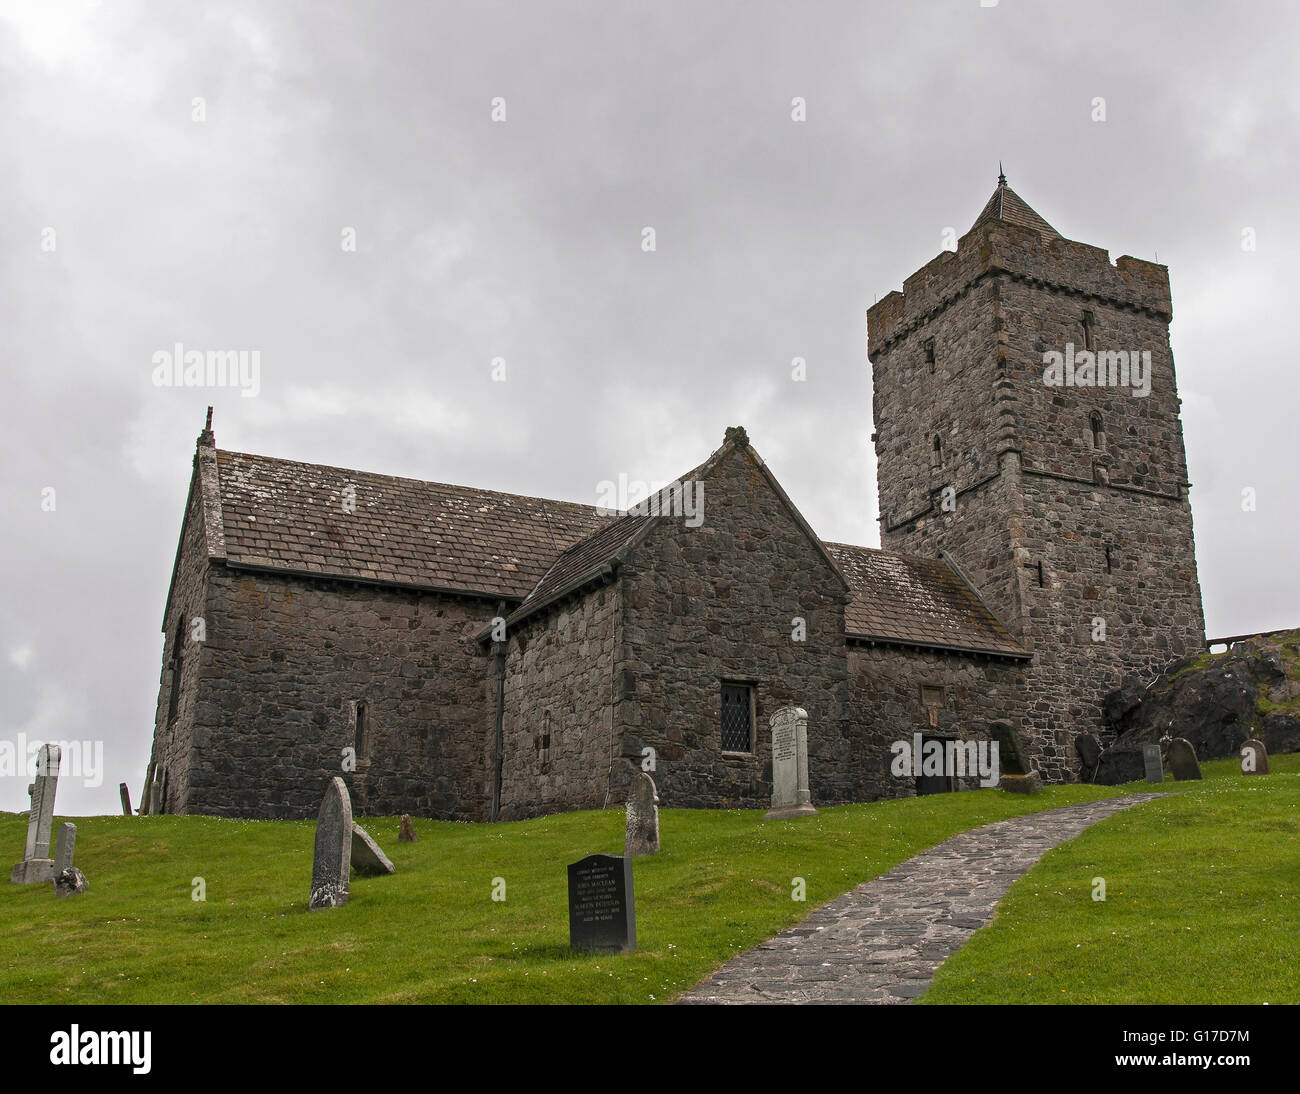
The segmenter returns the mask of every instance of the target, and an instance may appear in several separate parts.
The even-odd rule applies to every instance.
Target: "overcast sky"
[[[864,311],[942,249],[945,228],[964,234],[994,188],[1000,159],[1015,190],[1067,237],[1169,265],[1175,313],[1172,334],[1187,444],[1201,581],[1210,636],[1298,625],[1295,353],[1288,333],[1297,295],[1300,16],[1292,3],[997,2],[887,3],[386,3],[4,0],[0,11],[0,334],[5,594],[0,602],[0,740],[103,740],[102,786],[61,781],[57,813],[115,812],[122,779],[137,801],[150,746],[163,643],[160,625],[197,435],[210,402],[219,447],[594,504],[601,479],[667,480],[696,466],[739,423],[822,538],[879,545]],[[153,355],[180,342],[187,348],[259,351],[260,393],[155,387]],[[0,778],[0,809],[25,810],[27,775]],[[791,382],[791,358],[807,360],[807,382]],[[1242,512],[1242,488],[1257,490],[1257,511]],[[806,122],[791,120],[794,98],[806,100]],[[505,359],[505,382],[492,381],[492,359]]]

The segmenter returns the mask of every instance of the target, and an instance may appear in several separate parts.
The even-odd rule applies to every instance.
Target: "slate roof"
[[[924,559],[871,548],[835,543],[825,544],[850,583],[854,597],[846,609],[846,632],[853,637],[890,642],[975,651],[1021,657],[1028,655],[952,567],[943,559]]]
[[[972,230],[988,220],[999,219],[1019,226],[1033,229],[1048,237],[1061,238],[1060,234],[1007,185],[1004,177],[1000,177],[997,188],[972,225]]]
[[[524,598],[565,549],[610,523],[595,507],[218,450],[217,457],[227,562],[237,565],[278,569],[391,584],[464,591],[515,599]],[[344,488],[355,487],[355,512],[344,511]]]
[[[592,506],[369,473],[216,449],[215,456],[220,498],[213,499],[223,525],[224,543],[220,546],[228,565],[470,594],[517,601],[512,619],[530,613],[595,576],[657,517],[640,515],[606,515]],[[846,610],[846,632],[852,637],[883,642],[1025,657],[1025,652],[947,562],[817,540],[849,585],[852,599]],[[355,488],[355,510],[346,511],[344,489]]]
[[[552,599],[581,584],[601,571],[655,518],[647,515],[624,515],[605,518],[605,526],[561,553],[511,617],[512,622],[542,606]]]

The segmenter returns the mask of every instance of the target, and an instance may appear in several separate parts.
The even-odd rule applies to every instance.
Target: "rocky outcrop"
[[[1117,734],[1112,745],[1101,753],[1094,781],[1111,786],[1143,778],[1142,745],[1183,737],[1191,743],[1199,760],[1236,756],[1245,739],[1259,735],[1270,753],[1300,751],[1300,631],[1235,643],[1227,653],[1213,656],[1207,653],[1172,664],[1162,676],[1146,686],[1136,677],[1126,677],[1118,688],[1106,695],[1102,705],[1104,718]]]

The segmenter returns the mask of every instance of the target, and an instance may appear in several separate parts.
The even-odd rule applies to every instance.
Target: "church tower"
[[[868,350],[873,376],[882,547],[929,558],[945,553],[1032,654],[1020,730],[1037,767],[1050,781],[1076,779],[1079,767],[1073,739],[1089,731],[1107,743],[1099,702],[1129,672],[1149,677],[1180,656],[1203,650],[1205,638],[1174,365],[1168,333],[1172,310],[1167,267],[1123,255],[1112,265],[1106,250],[1066,239],[1021,199],[1000,174],[996,190],[954,252],[943,252],[868,310]]]

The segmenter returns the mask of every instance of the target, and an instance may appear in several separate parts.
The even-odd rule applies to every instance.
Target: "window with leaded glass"
[[[752,715],[752,689],[749,685],[733,684],[722,684],[721,727],[722,750],[728,752],[753,752]]]

